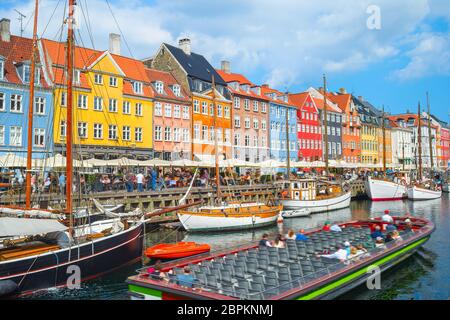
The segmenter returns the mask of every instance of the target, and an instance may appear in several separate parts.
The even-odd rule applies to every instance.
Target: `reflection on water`
[[[338,222],[352,220],[363,220],[376,216],[381,216],[386,208],[394,215],[402,215],[406,213],[427,218],[434,222],[436,226],[436,230],[429,241],[417,253],[394,268],[382,274],[381,290],[370,291],[363,286],[351,291],[341,298],[346,299],[448,299],[450,295],[450,253],[449,249],[450,217],[450,211],[449,198],[447,194],[441,199],[417,202],[407,201],[381,202],[373,202],[365,200],[352,201],[350,209],[314,214],[310,216],[290,219],[285,219],[283,223],[276,226],[250,231],[203,234],[190,234],[173,230],[155,230],[148,233],[146,237],[146,245],[151,246],[161,242],[171,243],[179,241],[192,241],[211,244],[213,250],[221,249],[259,240],[264,232],[272,235],[292,229],[296,230],[313,228],[322,225],[326,221]],[[82,290],[72,290],[62,289],[38,294],[32,297],[40,299],[127,299],[127,288],[124,282],[140,265],[130,266],[112,274],[82,284]]]

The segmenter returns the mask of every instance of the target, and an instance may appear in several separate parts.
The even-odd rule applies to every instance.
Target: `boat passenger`
[[[347,260],[348,254],[347,250],[341,247],[338,247],[338,250],[332,254],[318,255],[318,257],[330,258],[331,259],[337,259],[341,261],[339,262],[344,262]]]
[[[370,235],[372,239],[378,239],[376,238],[381,237],[383,240],[383,235],[381,231],[381,228],[378,224],[376,227],[375,225],[375,230],[370,234],[372,235]]]
[[[298,241],[304,241],[308,240],[308,237],[303,233],[305,233],[304,229],[300,229],[298,234],[296,235],[295,240]]]
[[[357,252],[357,254],[361,254],[366,253],[369,251],[362,245],[364,244],[359,244],[356,246]]]
[[[291,228],[286,235],[285,238],[291,240],[296,240],[296,236],[294,231]]]
[[[259,245],[261,246],[272,247],[271,243],[270,242],[268,239],[268,234],[266,233],[264,233],[261,240],[259,241]]]
[[[392,217],[390,216],[390,212],[389,210],[385,210],[384,213],[385,214],[381,217],[382,221],[386,222],[391,224],[395,222],[394,221]]]
[[[397,230],[396,230],[392,232],[392,239],[396,241],[399,241],[404,240],[402,238]]]
[[[405,232],[414,232],[412,223],[410,219],[405,219],[406,226],[404,228]]]
[[[352,253],[351,252],[352,247],[349,241],[345,241],[344,243],[344,247],[347,252],[347,256],[348,256]]]
[[[162,271],[162,267],[161,262],[159,259],[155,264],[154,266],[148,268],[147,271],[149,275],[152,279],[163,280],[167,282],[169,281],[168,275]]]
[[[322,226],[322,231],[330,231],[330,224],[332,224],[328,221],[327,220],[324,224],[323,228]]]
[[[285,248],[285,246],[284,241],[283,241],[281,236],[279,234],[274,241],[273,246],[273,247],[278,248]]]
[[[397,227],[396,226],[392,224],[388,224],[387,226],[386,224],[386,232],[388,232],[389,233],[397,230]]]
[[[177,284],[183,287],[190,288],[192,288],[194,284],[195,279],[192,275],[189,267],[185,265],[183,274],[181,274],[177,275]]]
[[[334,224],[330,227],[330,231],[338,232],[342,232],[342,229],[339,225],[335,224]]]
[[[387,243],[393,241],[394,241],[393,237],[391,232],[390,232],[386,235],[385,239],[385,243]]]

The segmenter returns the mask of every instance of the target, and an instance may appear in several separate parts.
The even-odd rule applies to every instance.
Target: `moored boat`
[[[162,271],[169,275],[168,281],[149,275],[146,268],[139,270],[139,274],[129,277],[127,281],[130,297],[134,299],[162,300],[171,299],[234,300],[239,299],[274,300],[295,299],[299,300],[320,299],[332,299],[364,283],[373,273],[374,267],[378,271],[383,272],[398,264],[410,256],[428,240],[435,228],[431,221],[421,218],[410,217],[394,217],[394,221],[400,233],[399,239],[377,246],[369,236],[373,227],[384,223],[379,218],[367,221],[355,221],[339,224],[343,230],[342,232],[327,232],[317,229],[306,233],[309,239],[305,241],[288,240],[286,248],[272,248],[250,244],[241,247],[213,253],[205,257],[184,259],[162,265]],[[333,250],[345,241],[349,241],[355,245],[363,243],[367,251],[361,251],[351,255],[345,262],[324,257],[318,257],[317,254],[329,250]],[[193,288],[178,285],[177,275],[184,272],[184,267],[188,267],[194,278]],[[405,228],[407,218],[412,222],[412,230]],[[241,268],[240,264],[246,264],[246,269]]]
[[[414,185],[409,187],[408,187],[407,191],[408,199],[411,200],[431,200],[440,198],[442,196],[442,192],[439,188],[433,189]]]
[[[304,208],[302,209],[290,210],[286,210],[281,212],[281,216],[284,218],[289,218],[304,217],[309,216],[311,213],[312,212],[308,209]]]
[[[401,200],[406,198],[407,186],[407,180],[403,178],[393,181],[385,179],[376,179],[369,176],[365,184],[367,194],[369,198],[373,201],[386,201]]]
[[[209,252],[211,248],[208,244],[200,244],[193,242],[180,242],[173,244],[159,244],[147,249],[144,254],[149,258],[160,259],[175,259],[182,258],[204,253]]]

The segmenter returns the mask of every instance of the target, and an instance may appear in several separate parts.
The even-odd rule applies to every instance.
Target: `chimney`
[[[322,95],[324,92],[324,88],[323,87],[319,87],[318,90]]]
[[[119,34],[111,33],[109,35],[109,52],[113,54],[120,55],[121,47],[121,37]]]
[[[188,38],[183,38],[179,40],[179,48],[183,50],[185,54],[190,55],[191,53],[191,40]]]
[[[364,97],[362,96],[358,96],[358,98],[360,101],[364,101]]]
[[[267,84],[262,84],[261,87],[265,88],[269,88],[269,85]]]
[[[224,60],[222,61],[221,62],[221,70],[226,73],[228,74],[232,73],[231,72],[230,62],[225,60]]]
[[[341,94],[346,94],[347,93],[345,88],[340,88],[339,91]]]
[[[11,37],[10,28],[10,20],[5,18],[2,18],[0,21],[0,37],[1,41],[8,42],[10,42],[10,35]]]

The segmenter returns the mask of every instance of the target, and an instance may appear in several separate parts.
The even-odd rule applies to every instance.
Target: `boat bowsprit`
[[[208,244],[198,244],[194,242],[180,242],[173,244],[159,244],[147,249],[145,253],[148,258],[161,259],[175,259],[187,257],[204,253],[209,252],[211,248]]]
[[[377,266],[382,273],[400,263],[413,254],[429,239],[435,228],[434,224],[425,218],[407,217],[392,217],[400,235],[387,243],[376,243],[370,236],[375,227],[385,224],[380,218],[364,221],[352,221],[340,224],[341,232],[326,231],[315,229],[305,233],[308,239],[300,241],[287,240],[285,248],[260,246],[256,243],[250,243],[237,248],[231,248],[195,257],[187,258],[161,264],[162,275],[156,275],[148,272],[148,267],[142,268],[137,275],[132,276],[127,279],[130,297],[134,299],[163,300],[172,299],[233,300],[241,299],[262,300],[286,300],[333,299],[366,282],[373,274],[373,266]],[[350,255],[325,255],[324,251],[334,252],[348,240],[353,247]],[[184,274],[193,275],[186,286],[186,276],[179,277]]]

